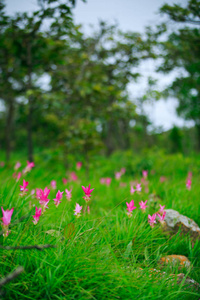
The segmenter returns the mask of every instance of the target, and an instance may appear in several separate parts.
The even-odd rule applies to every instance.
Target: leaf
[[[75,227],[73,223],[69,223],[66,227],[65,225],[64,232],[64,234],[65,238],[69,239],[75,235]]]
[[[126,249],[124,253],[124,259],[128,259],[128,257],[129,257],[132,250],[132,242],[132,241],[128,243],[130,244],[128,244]]]

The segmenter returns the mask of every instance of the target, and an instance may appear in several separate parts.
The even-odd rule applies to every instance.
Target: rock
[[[168,209],[164,210],[166,211],[165,221],[163,223],[163,227],[164,231],[166,231],[176,233],[178,232],[181,227],[181,232],[184,234],[190,233],[190,236],[195,239],[200,239],[200,229],[198,225],[191,219],[186,216],[182,215],[178,212],[172,209]]]
[[[189,268],[191,264],[189,260],[186,256],[178,255],[167,255],[169,256],[161,257],[160,262],[163,265],[167,265],[172,264],[170,265],[174,266],[178,265],[179,267],[178,268],[179,270],[183,268],[185,268],[189,269]]]

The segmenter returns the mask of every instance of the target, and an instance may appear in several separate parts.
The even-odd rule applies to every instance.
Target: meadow
[[[173,254],[184,255],[190,260],[191,265],[189,269],[184,268],[181,272],[198,282],[200,277],[200,240],[194,240],[188,235],[182,235],[180,230],[177,234],[171,235],[163,231],[159,220],[152,229],[148,221],[148,214],[152,215],[159,210],[159,205],[165,205],[166,210],[172,208],[192,219],[199,225],[200,207],[200,171],[200,156],[196,155],[186,157],[181,154],[167,155],[160,151],[143,152],[139,155],[128,151],[123,153],[118,151],[108,158],[98,156],[91,159],[89,166],[81,159],[71,159],[68,167],[65,167],[59,154],[44,152],[36,155],[33,168],[24,173],[17,182],[16,175],[26,167],[27,163],[23,156],[15,154],[9,165],[0,165],[0,194],[1,206],[5,210],[14,208],[9,227],[10,232],[7,237],[0,236],[1,245],[0,275],[1,279],[21,265],[25,271],[1,289],[2,299],[110,299],[200,299],[199,290],[185,287],[184,281],[177,283],[176,277],[180,272],[177,266],[160,265],[160,257]],[[39,201],[36,197],[36,188],[44,190],[45,186],[50,190],[48,208],[40,217],[38,223],[34,224],[35,207],[40,208]],[[2,248],[8,246],[24,246],[27,245],[54,245],[56,248],[38,249],[13,249],[9,250]],[[90,201],[86,204],[82,187],[88,187],[89,183],[94,189],[91,193]],[[133,199],[135,207],[130,218],[127,214],[127,205]],[[142,191],[131,194],[130,188],[141,182]],[[54,202],[58,190],[64,193],[57,208]],[[27,191],[20,196],[20,187],[24,178],[27,183]],[[192,182],[190,191],[186,187],[188,172],[192,172]],[[79,216],[74,215],[76,203],[83,207]],[[140,208],[139,202],[147,200],[147,209],[143,212]],[[72,190],[70,199],[66,198],[65,189]],[[13,169],[19,160],[21,165],[17,171]],[[120,178],[115,178],[115,173],[122,170]],[[149,171],[144,182],[143,170]],[[77,167],[77,161],[82,161],[82,165]],[[102,178],[112,178],[107,183]],[[171,279],[170,274],[175,274],[175,280]],[[87,205],[91,208],[88,214]]]

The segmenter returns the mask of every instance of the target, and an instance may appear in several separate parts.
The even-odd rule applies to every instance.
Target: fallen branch
[[[7,276],[0,280],[0,288],[4,285],[8,283],[18,276],[23,272],[24,272],[24,268],[20,266],[21,267],[19,267],[11,273],[7,275]]]
[[[42,251],[44,249],[51,248],[55,248],[58,246],[54,245],[47,244],[45,245],[35,245],[19,246],[4,246],[0,245],[0,249],[9,250],[19,250],[17,249],[23,250],[36,249]]]

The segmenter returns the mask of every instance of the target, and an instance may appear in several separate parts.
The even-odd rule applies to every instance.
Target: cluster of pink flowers
[[[127,169],[123,168],[118,172],[115,172],[115,179],[119,180],[124,173],[125,175],[126,170]]]
[[[130,193],[133,194],[135,193],[133,192],[141,192],[142,189],[141,184],[137,183],[139,184],[136,184],[135,190],[133,186],[131,186]]]
[[[101,178],[100,181],[101,184],[104,184],[108,186],[111,184],[112,178],[108,177],[106,178]]]
[[[188,176],[186,182],[186,188],[189,190],[191,190],[192,178],[192,172],[188,172]]]

